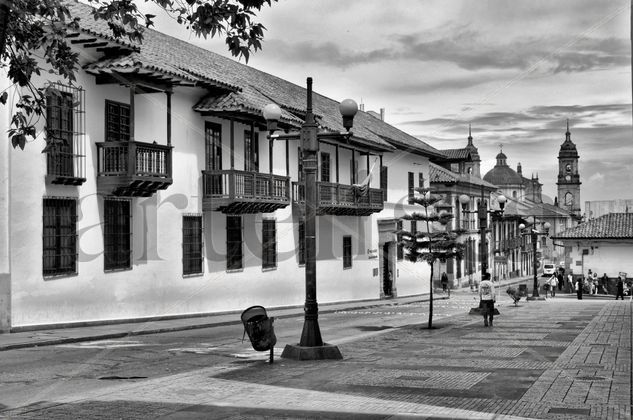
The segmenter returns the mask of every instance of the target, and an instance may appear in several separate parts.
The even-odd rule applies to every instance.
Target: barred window
[[[330,174],[331,170],[330,159],[330,154],[325,152],[321,152],[321,181],[324,182],[330,182]]]
[[[130,106],[127,104],[106,100],[106,141],[119,142],[127,142],[130,138]]]
[[[299,264],[301,265],[305,264],[306,255],[305,244],[305,220],[299,220],[298,227],[298,252],[297,250],[298,260]]]
[[[272,219],[262,219],[262,268],[273,268],[277,266],[276,233],[276,221]]]
[[[84,98],[84,92],[82,88],[52,82],[46,89],[46,108],[47,166],[47,181],[57,184],[74,185],[81,185],[85,180],[85,142],[83,130],[85,125]]]
[[[343,268],[351,268],[352,266],[352,237],[350,236],[343,236]]]
[[[234,270],[243,268],[242,263],[243,256],[242,249],[242,220],[241,216],[234,216],[226,215],[226,222],[227,257],[227,270]]]
[[[380,181],[380,188],[383,192],[383,201],[388,201],[388,196],[387,198],[388,190],[388,167],[386,166],[381,166]]]
[[[244,170],[248,171],[259,172],[259,145],[258,136],[253,132],[249,130],[244,130]]]
[[[202,216],[194,215],[183,216],[183,241],[182,245],[183,249],[183,275],[195,274],[199,274],[203,272],[203,229]]]
[[[77,219],[76,212],[77,203],[75,199],[59,198],[45,198],[43,201],[43,276],[50,276],[68,274],[75,274],[77,271],[77,234],[76,223]]]
[[[104,270],[114,270],[127,269],[131,268],[131,249],[132,237],[131,208],[129,200],[109,199],[105,199],[104,202]]]

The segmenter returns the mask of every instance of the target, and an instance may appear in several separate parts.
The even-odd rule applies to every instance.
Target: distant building
[[[609,278],[616,278],[620,272],[626,273],[627,278],[633,277],[633,239],[633,213],[610,213],[591,220],[557,234],[553,238],[558,245],[562,245],[571,250],[570,256],[572,261],[571,270],[574,275],[586,275],[589,269],[601,276],[605,272]]]
[[[589,220],[597,218],[610,213],[633,213],[633,199],[615,199],[613,200],[591,201],[585,201],[585,207],[584,216],[585,220]]]

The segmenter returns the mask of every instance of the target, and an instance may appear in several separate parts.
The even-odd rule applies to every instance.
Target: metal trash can
[[[273,363],[273,358],[274,346],[276,343],[276,338],[273,325],[274,321],[274,317],[268,317],[265,308],[259,305],[248,308],[242,312],[241,319],[244,326],[244,334],[248,334],[250,341],[255,351],[270,351],[270,358],[269,363]]]

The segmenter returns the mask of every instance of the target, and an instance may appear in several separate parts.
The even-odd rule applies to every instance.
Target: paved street
[[[426,329],[427,301],[391,302],[383,306],[350,307],[327,311],[319,318],[325,341],[338,345],[345,359],[337,361],[295,361],[277,358],[272,365],[266,363],[267,353],[254,352],[246,341],[241,344],[241,326],[234,323],[210,328],[92,341],[69,342],[50,346],[2,351],[1,369],[11,375],[3,375],[0,402],[5,407],[0,416],[22,419],[111,418],[155,419],[214,418],[228,419],[261,418],[448,418],[631,419],[631,300],[619,301],[604,297],[588,297],[580,301],[565,293],[544,301],[520,301],[516,308],[504,293],[500,294],[499,308],[501,315],[495,318],[494,327],[484,329],[482,318],[467,312],[477,302],[469,291],[463,290],[435,302],[435,329]],[[302,322],[301,317],[286,315],[274,323],[279,340],[278,356],[285,343],[297,342]],[[34,377],[26,381],[29,368],[39,358],[49,358],[49,364],[58,364],[45,383]],[[63,375],[70,365],[53,360],[53,352],[87,370],[78,375]],[[15,390],[29,403],[20,404]]]

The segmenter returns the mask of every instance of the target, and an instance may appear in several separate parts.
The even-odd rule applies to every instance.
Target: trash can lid
[[[242,312],[241,317],[242,322],[245,323],[255,317],[262,317],[262,315],[265,319],[267,316],[266,310],[263,306],[257,305],[248,308]]]

